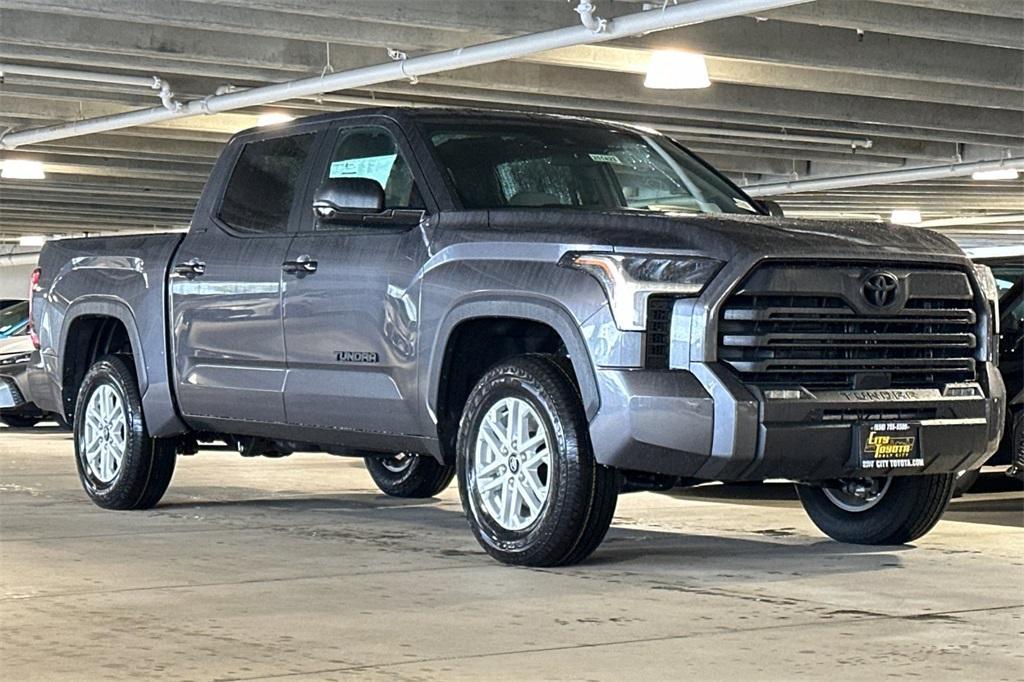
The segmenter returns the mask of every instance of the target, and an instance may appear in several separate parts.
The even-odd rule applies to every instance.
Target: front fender
[[[432,419],[436,422],[438,397],[445,351],[454,329],[463,322],[474,319],[487,318],[506,318],[521,319],[545,324],[555,330],[567,349],[578,381],[585,413],[588,419],[593,419],[601,405],[592,359],[578,325],[569,311],[555,301],[525,294],[509,294],[497,297],[492,293],[467,297],[451,308],[439,326],[432,348],[427,395],[427,407]]]

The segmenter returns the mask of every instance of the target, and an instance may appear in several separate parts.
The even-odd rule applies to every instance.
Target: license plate
[[[919,433],[919,423],[894,421],[896,422],[877,422],[860,424],[858,430],[860,436],[853,441],[859,449],[854,454],[855,461],[859,459],[860,468],[883,471],[924,467],[924,461],[920,453]]]

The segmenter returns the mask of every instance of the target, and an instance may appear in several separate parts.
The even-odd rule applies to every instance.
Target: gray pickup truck
[[[784,219],[668,138],[648,129],[567,117],[428,109],[376,109],[321,116],[237,134],[226,147],[209,178],[188,233],[51,241],[43,251],[34,289],[32,323],[42,360],[37,403],[73,421],[78,470],[87,495],[105,509],[135,509],[155,506],[170,482],[177,454],[194,452],[204,439],[225,439],[245,455],[281,456],[305,450],[363,457],[375,482],[386,494],[408,497],[436,496],[456,475],[471,530],[486,551],[506,564],[569,565],[591,555],[608,530],[619,493],[721,481],[794,480],[807,512],[822,531],[839,541],[874,544],[908,543],[928,531],[946,509],[956,472],[978,467],[1000,442],[1005,390],[994,365],[994,282],[950,241],[934,232],[885,224],[843,224]]]

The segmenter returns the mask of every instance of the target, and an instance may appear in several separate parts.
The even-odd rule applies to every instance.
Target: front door
[[[384,188],[386,209],[396,209],[402,220],[350,218],[346,221],[327,222],[313,215],[311,194],[303,229],[291,244],[287,260],[298,265],[284,280],[285,336],[289,369],[285,392],[285,407],[289,423],[327,430],[384,434],[418,434],[415,353],[418,342],[420,292],[415,278],[427,254],[424,236],[415,218],[427,209],[416,178],[419,171],[413,167],[401,133],[386,122],[338,129],[329,154],[322,157],[308,187],[314,190],[327,178],[352,177],[372,179]]]
[[[198,210],[191,230],[176,255],[171,270],[171,332],[174,349],[175,377],[180,409],[198,428],[228,428],[223,422],[285,422],[283,391],[286,372],[282,315],[282,264],[294,235],[293,208],[304,187],[316,135],[309,131],[297,134],[258,137],[240,144],[223,197],[207,210]]]

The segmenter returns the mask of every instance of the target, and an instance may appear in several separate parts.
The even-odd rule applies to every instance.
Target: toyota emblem
[[[897,300],[900,284],[898,277],[890,272],[875,272],[866,277],[862,286],[862,292],[865,299],[868,303],[876,307],[883,308],[893,305]]]

